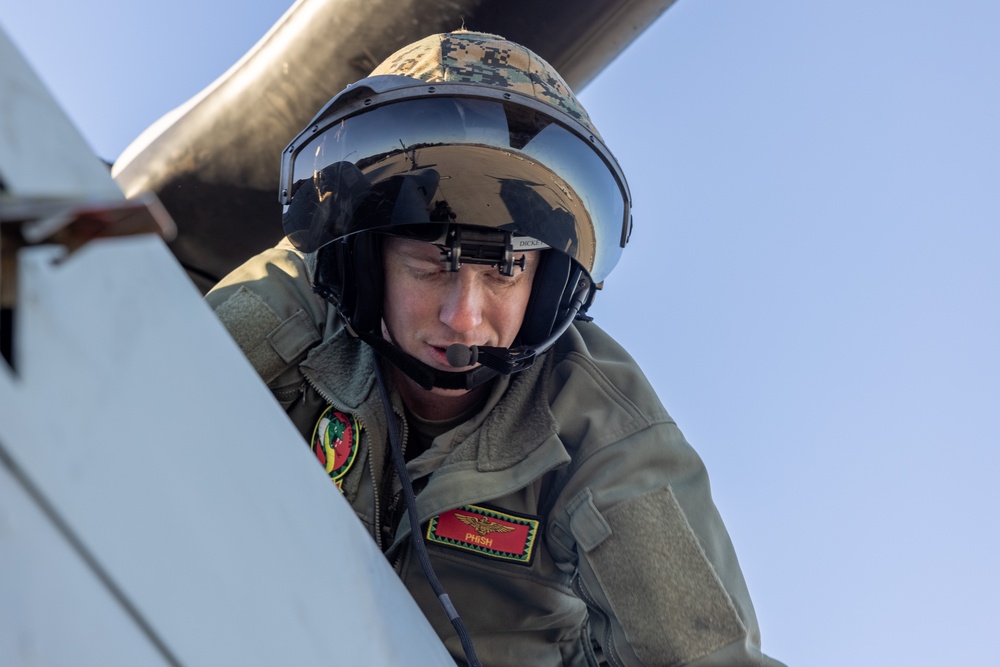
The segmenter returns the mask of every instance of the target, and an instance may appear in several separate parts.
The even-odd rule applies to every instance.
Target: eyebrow
[[[410,246],[410,244],[393,244],[390,248],[391,252],[406,258],[424,261],[436,262],[440,262],[440,250],[432,244],[428,243],[423,243],[434,252],[429,252],[423,248],[416,246]]]

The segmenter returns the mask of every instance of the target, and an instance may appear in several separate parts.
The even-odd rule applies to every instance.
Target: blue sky
[[[1000,506],[1000,439],[995,422],[1000,402],[1000,194],[1000,5],[985,0],[810,3],[773,0],[680,0],[580,95],[631,180],[636,231],[591,314],[632,352],[709,468],[716,500],[732,533],[759,614],[765,651],[793,665],[1000,665],[995,629],[1000,622],[996,514]],[[288,7],[286,2],[263,0],[248,6],[231,0],[154,2],[38,0],[0,8],[0,24],[18,44],[99,155],[112,161],[146,126],[205,87],[238,59]]]

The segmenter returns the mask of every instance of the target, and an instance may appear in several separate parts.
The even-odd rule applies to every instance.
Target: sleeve
[[[265,382],[270,384],[304,355],[311,347],[321,340],[328,312],[325,302],[312,292],[307,259],[284,240],[275,247],[250,259],[219,282],[206,296],[206,300]]]
[[[753,607],[730,539],[712,500],[703,463],[672,422],[654,424],[591,453],[576,464],[552,515],[554,542],[562,544],[563,554],[574,569],[573,588],[590,608],[591,630],[610,665],[660,665],[700,667],[733,666],[777,667],[781,664],[761,654],[759,632]]]

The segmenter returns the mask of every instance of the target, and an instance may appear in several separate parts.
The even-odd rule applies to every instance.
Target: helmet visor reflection
[[[616,169],[587,140],[548,115],[522,105],[489,99],[434,96],[392,102],[334,122],[285,156],[290,200],[283,219],[286,234],[297,248],[308,253],[332,241],[361,231],[425,223],[452,223],[500,229],[535,238],[567,254],[587,270],[596,282],[602,281],[618,261],[628,226],[628,195]]]

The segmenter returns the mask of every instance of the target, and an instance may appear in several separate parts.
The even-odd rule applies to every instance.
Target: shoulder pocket
[[[612,608],[613,614],[634,652],[646,664],[684,664],[744,637],[746,630],[728,594],[703,550],[672,490],[667,486],[624,501],[601,512],[591,502],[580,502],[572,517],[570,526]]]
[[[300,356],[321,339],[320,332],[304,311],[299,310],[283,321],[259,295],[242,285],[235,293],[215,309],[216,314],[264,381],[270,383],[284,371]]]

